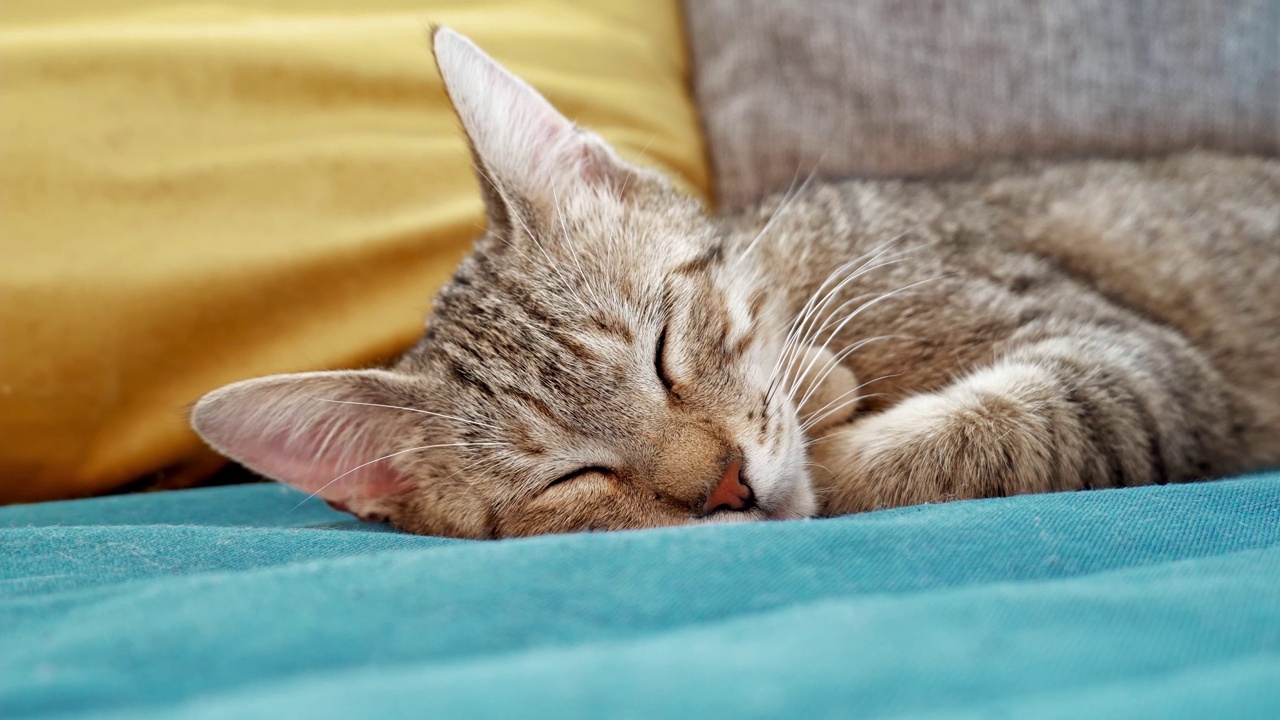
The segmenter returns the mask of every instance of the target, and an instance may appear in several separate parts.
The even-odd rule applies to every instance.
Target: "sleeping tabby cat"
[[[853,182],[803,186],[745,213],[716,218],[652,171],[625,163],[599,136],[575,127],[538,94],[457,33],[439,28],[433,38],[436,59],[471,146],[487,206],[488,230],[438,296],[423,339],[391,368],[294,374],[243,381],[212,392],[194,407],[193,425],[212,446],[250,467],[364,517],[383,518],[410,532],[482,538],[707,522],[796,518],[957,499],[1187,481],[1280,464],[1280,162],[1197,153],[1141,163],[1095,161],[992,169],[967,179],[932,182]]]

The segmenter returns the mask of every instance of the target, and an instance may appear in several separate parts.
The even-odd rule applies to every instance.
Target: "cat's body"
[[[436,57],[472,146],[489,213],[489,230],[437,298],[424,339],[391,369],[279,376],[238,383],[210,394],[195,408],[194,424],[212,445],[256,469],[365,515],[384,516],[412,532],[494,537],[574,530],[634,528],[702,521],[791,518],[951,499],[1191,480],[1280,463],[1280,162],[1200,154],[1136,163],[1100,161],[994,169],[969,179],[934,182],[854,182],[801,188],[739,215],[713,219],[654,173],[623,163],[599,138],[575,129],[535,93],[452,32],[436,33]]]
[[[867,388],[882,394],[862,401],[860,421],[813,448],[818,461],[831,467],[858,465],[867,487],[850,488],[842,478],[826,479],[832,493],[828,513],[946,499],[1192,480],[1280,463],[1280,164],[1269,160],[1198,153],[1141,162],[1098,161],[994,167],[969,179],[926,182],[853,182],[818,188],[788,203],[760,249],[762,262],[793,283],[790,305],[796,309],[840,263],[892,242],[895,264],[864,273],[848,296],[888,292],[918,284],[918,289],[882,300],[845,326],[830,345],[836,349],[872,336],[897,336],[861,348],[844,362],[860,380],[886,377]],[[786,198],[776,198],[750,217],[757,226]],[[1036,432],[1012,429],[1034,408]],[[876,458],[861,457],[884,445]]]

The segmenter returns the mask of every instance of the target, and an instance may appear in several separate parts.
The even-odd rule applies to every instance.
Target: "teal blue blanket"
[[[407,536],[353,520],[277,485],[243,486],[0,509],[0,717],[113,717],[749,717],[1280,718],[1280,473],[1216,483],[989,500],[886,511],[841,519],[474,542]]]

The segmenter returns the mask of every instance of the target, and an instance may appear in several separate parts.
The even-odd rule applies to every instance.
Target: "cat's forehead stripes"
[[[590,321],[594,328],[604,335],[612,337],[625,344],[631,344],[635,342],[635,335],[627,322],[617,315],[605,313],[598,313],[591,316]]]
[[[438,304],[436,327],[423,351],[437,357],[458,384],[474,389],[493,420],[521,438],[516,447],[535,456],[546,447],[562,447],[577,438],[608,431],[636,393],[635,366],[642,362],[636,339],[647,336],[644,319],[620,303],[585,308],[569,303],[557,306],[518,283],[474,282],[450,290],[447,301]],[[486,280],[499,278],[501,274],[490,272],[483,275]]]

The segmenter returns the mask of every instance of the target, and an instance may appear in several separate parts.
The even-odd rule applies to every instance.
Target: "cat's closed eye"
[[[675,384],[668,374],[666,369],[665,354],[667,334],[667,327],[664,326],[658,337],[656,344],[654,365],[657,376],[667,392],[679,399],[679,394],[675,389]]]
[[[560,476],[549,483],[543,488],[542,493],[556,486],[561,486],[576,480],[585,478],[593,475],[608,476],[613,475],[613,471],[607,467],[599,466],[585,466]]]

